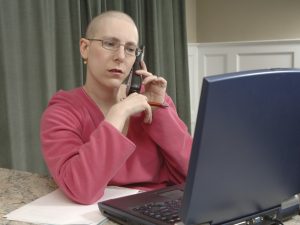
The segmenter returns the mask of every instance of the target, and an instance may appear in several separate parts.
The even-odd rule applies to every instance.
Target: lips
[[[122,70],[118,69],[111,69],[107,71],[110,71],[108,72],[114,73],[118,73],[122,74],[124,72]]]

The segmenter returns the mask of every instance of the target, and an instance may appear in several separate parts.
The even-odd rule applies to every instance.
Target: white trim
[[[230,42],[212,42],[194,43],[188,43],[188,46],[235,46],[239,45],[243,46],[248,45],[258,45],[277,44],[288,44],[286,43],[294,44],[298,44],[300,43],[300,39],[282,39],[280,40],[266,40],[252,41],[248,41]]]
[[[196,121],[197,112],[203,77],[211,75],[244,70],[280,67],[289,67],[300,68],[300,39],[293,39],[291,40],[272,40],[260,41],[238,42],[197,43],[188,43],[188,50],[189,72],[190,82],[191,116],[191,130],[193,134]]]

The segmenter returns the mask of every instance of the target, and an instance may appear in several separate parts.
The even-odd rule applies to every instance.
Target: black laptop
[[[159,224],[163,225],[176,224],[245,224],[255,224],[267,219],[280,219],[281,203],[300,192],[300,70],[294,69],[272,69],[266,70],[245,71],[205,77],[203,81],[194,138],[186,183],[184,184],[97,203],[103,215],[121,224],[143,224],[148,225]]]

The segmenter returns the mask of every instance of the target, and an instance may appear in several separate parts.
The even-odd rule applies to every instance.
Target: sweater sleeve
[[[187,127],[184,123],[179,117],[176,111],[175,105],[169,96],[166,96],[166,101],[170,107],[166,108],[157,108],[153,115],[153,120],[151,125],[144,124],[143,126],[150,136],[159,146],[169,172],[169,178],[172,183],[179,184],[185,182],[186,177],[188,168],[189,160],[192,144],[192,138],[188,131]]]
[[[82,136],[85,129],[82,124],[84,120],[82,115],[72,108],[69,103],[51,105],[46,109],[41,120],[41,141],[44,158],[50,172],[57,183],[66,195],[74,201],[83,204],[91,204],[98,200],[103,195],[104,190],[108,183],[126,161],[135,149],[135,145],[111,125],[103,120],[90,135],[88,141],[84,142]]]

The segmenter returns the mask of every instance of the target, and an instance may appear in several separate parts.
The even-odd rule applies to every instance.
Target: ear
[[[89,40],[85,39],[86,38],[81,38],[80,41],[80,52],[83,59],[87,59],[88,57],[89,44]]]

